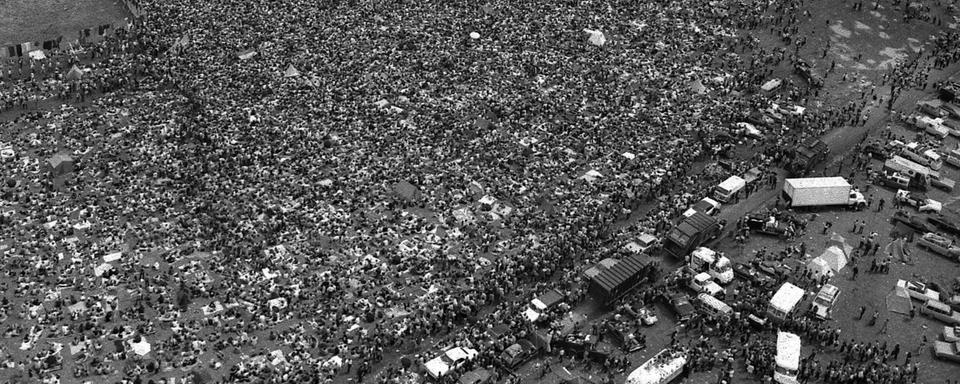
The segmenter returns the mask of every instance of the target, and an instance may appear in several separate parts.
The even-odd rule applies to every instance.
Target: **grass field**
[[[82,28],[89,28],[108,23],[115,23],[130,15],[121,1],[117,0],[2,0],[0,4],[0,47],[30,41],[36,42],[63,36],[65,41],[74,40]]]

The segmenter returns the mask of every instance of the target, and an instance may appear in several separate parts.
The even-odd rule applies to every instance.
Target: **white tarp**
[[[120,260],[122,256],[122,252],[114,252],[103,256],[104,262],[107,263],[115,261]]]
[[[589,42],[594,45],[599,46],[603,46],[607,41],[603,32],[596,30],[586,29],[582,30],[589,35]]]
[[[31,59],[38,60],[42,60],[47,58],[43,50],[35,50],[30,52],[28,54]]]
[[[602,177],[603,175],[596,170],[592,169],[588,171],[582,176],[579,178],[589,182],[593,182],[597,179]]]
[[[147,354],[151,351],[151,345],[146,339],[141,336],[139,342],[135,342],[131,341],[130,346],[133,352],[140,356],[143,356]]]
[[[94,268],[94,272],[95,276],[99,277],[103,275],[106,272],[114,268],[111,264],[104,263],[100,265]]]

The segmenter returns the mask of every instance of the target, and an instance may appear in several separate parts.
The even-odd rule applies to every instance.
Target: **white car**
[[[712,198],[707,197],[694,204],[683,213],[683,217],[689,217],[697,212],[701,212],[710,216],[716,215],[719,211],[721,204]]]
[[[725,289],[715,282],[713,280],[712,276],[705,271],[694,276],[691,280],[689,286],[691,289],[697,293],[706,293],[715,297],[725,295]]]
[[[940,301],[940,293],[936,291],[926,288],[926,285],[922,283],[913,281],[908,282],[903,280],[898,280],[897,287],[905,288],[906,291],[911,298],[925,302],[929,300]]]
[[[942,209],[942,203],[938,201],[928,198],[923,194],[910,192],[902,189],[897,191],[895,198],[901,203],[915,207],[922,213],[931,212],[936,213],[940,213]]]

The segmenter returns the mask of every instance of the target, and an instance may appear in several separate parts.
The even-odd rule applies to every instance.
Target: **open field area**
[[[29,41],[40,42],[63,36],[65,42],[77,39],[79,31],[85,28],[94,28],[103,24],[115,24],[130,16],[122,2],[110,0],[4,0],[0,7],[0,47]]]
[[[424,1],[420,2],[183,1],[141,0],[144,21],[135,31],[42,59],[0,63],[0,368],[0,383],[180,383],[569,384],[666,384],[674,373],[678,384],[769,383],[776,374],[822,384],[941,384],[960,378],[960,365],[933,347],[950,338],[949,316],[936,319],[918,312],[927,303],[894,288],[900,280],[933,288],[940,300],[960,309],[960,227],[960,186],[960,102],[949,93],[960,93],[960,36],[955,1],[711,0],[509,2]],[[121,4],[107,1],[9,1],[0,13],[0,44],[60,36],[127,16]],[[793,187],[813,177],[840,177],[801,199]],[[786,310],[770,304],[788,282],[802,291]],[[929,231],[944,236],[943,256],[918,244]],[[798,334],[802,347],[776,347],[778,330]],[[815,296],[827,282],[839,289],[835,302],[825,304]],[[663,350],[668,352],[650,371],[640,367]]]

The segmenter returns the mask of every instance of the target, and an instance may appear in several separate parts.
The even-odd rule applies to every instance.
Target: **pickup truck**
[[[921,248],[925,248],[932,252],[948,258],[953,261],[960,261],[960,247],[955,246],[953,241],[945,237],[935,233],[925,233],[918,241],[917,246]]]

